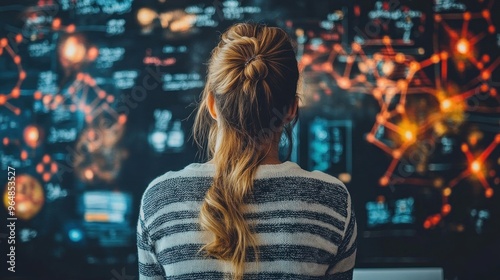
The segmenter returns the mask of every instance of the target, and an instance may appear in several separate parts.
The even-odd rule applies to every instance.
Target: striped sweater
[[[246,219],[254,225],[253,230],[256,235],[260,252],[259,261],[255,263],[252,251],[248,255],[243,279],[351,279],[356,253],[356,223],[349,194],[345,186],[338,179],[318,171],[309,172],[302,169],[295,163],[288,161],[277,165],[262,165],[258,167],[254,183],[253,200],[247,205],[244,215]],[[201,205],[206,192],[210,186],[216,167],[210,163],[193,163],[179,171],[168,172],[152,181],[145,191],[141,201],[139,219],[137,227],[137,242],[140,279],[207,279],[230,279],[231,263],[201,256],[197,251],[213,237],[208,231],[201,230],[198,219]]]

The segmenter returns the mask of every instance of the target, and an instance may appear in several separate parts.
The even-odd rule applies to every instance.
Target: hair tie
[[[247,59],[245,63],[245,65],[246,67],[249,63],[255,59],[256,59],[256,55],[253,55],[253,56]]]

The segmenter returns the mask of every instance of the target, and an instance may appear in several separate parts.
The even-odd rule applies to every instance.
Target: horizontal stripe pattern
[[[249,248],[245,267],[245,279],[351,279],[356,253],[356,222],[351,207],[349,193],[343,184],[335,178],[320,172],[309,172],[290,162],[277,165],[260,165],[254,184],[253,196],[245,206],[244,216],[251,225],[259,245],[259,262],[255,262],[253,250]],[[140,279],[230,279],[231,266],[226,262],[204,256],[200,248],[214,237],[210,233],[202,230],[199,223],[199,212],[206,192],[212,183],[213,165],[205,164],[193,164],[180,171],[167,173],[153,180],[143,194],[137,229],[137,239]]]

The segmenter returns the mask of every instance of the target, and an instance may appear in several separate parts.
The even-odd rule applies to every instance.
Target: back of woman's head
[[[241,279],[248,247],[252,247],[258,260],[257,241],[243,215],[246,203],[251,197],[254,176],[258,166],[273,147],[277,147],[282,131],[291,139],[291,127],[296,119],[296,115],[291,117],[288,113],[297,103],[296,93],[299,73],[294,50],[287,34],[282,29],[256,24],[236,24],[222,34],[221,40],[212,53],[209,63],[206,83],[194,125],[194,137],[198,144],[203,143],[204,137],[208,137],[208,153],[216,168],[213,183],[206,195],[200,214],[200,221],[203,228],[213,233],[216,238],[202,248],[208,255],[231,262],[234,267],[234,279]],[[209,96],[215,102],[216,121],[209,111]]]

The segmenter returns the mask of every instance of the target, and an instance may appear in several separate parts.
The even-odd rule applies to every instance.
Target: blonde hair
[[[222,34],[220,42],[213,51],[209,61],[207,79],[194,124],[193,135],[197,144],[202,147],[207,137],[208,158],[213,160],[216,169],[213,182],[206,194],[200,213],[200,221],[202,228],[214,234],[216,238],[201,248],[207,255],[230,262],[234,268],[233,275],[234,279],[242,279],[248,246],[252,248],[258,261],[257,241],[243,215],[245,203],[251,199],[254,177],[258,166],[269,152],[274,143],[277,147],[283,129],[291,144],[291,129],[296,122],[297,114],[290,123],[284,117],[292,106],[296,106],[296,96],[299,73],[295,53],[288,35],[282,29],[256,24],[242,23],[234,25]],[[217,118],[216,122],[209,114],[207,100],[209,93],[214,96]],[[223,142],[216,147],[218,136]]]

